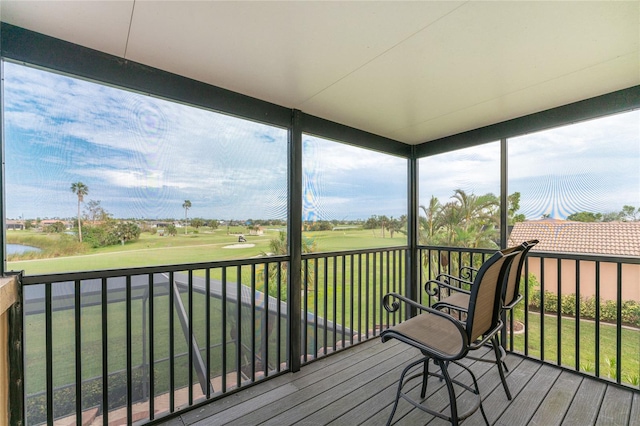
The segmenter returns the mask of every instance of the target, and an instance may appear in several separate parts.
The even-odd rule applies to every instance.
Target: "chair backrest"
[[[508,274],[503,296],[503,306],[511,306],[519,297],[520,278],[525,260],[529,250],[539,242],[538,240],[531,240],[523,242],[521,246],[525,248],[518,252],[512,261]]]
[[[504,289],[506,275],[514,257],[524,249],[523,245],[496,252],[492,257],[485,261],[476,274],[469,298],[468,313],[466,323],[466,332],[471,343],[497,326],[499,321],[500,311],[502,304],[502,293]]]

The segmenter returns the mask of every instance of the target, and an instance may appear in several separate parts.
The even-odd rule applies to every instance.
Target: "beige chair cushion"
[[[442,302],[459,307],[465,310],[469,309],[468,308],[469,302],[469,294],[461,293],[462,292],[457,292],[452,294],[448,297],[442,300]]]
[[[392,330],[396,331],[419,343],[432,348],[444,354],[453,356],[459,354],[463,348],[463,338],[460,332],[451,321],[430,313],[423,313],[393,327]]]

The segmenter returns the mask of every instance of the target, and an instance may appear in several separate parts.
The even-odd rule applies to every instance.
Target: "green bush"
[[[622,302],[621,313],[621,320],[623,324],[636,327],[640,327],[640,303],[633,300],[627,300]],[[617,322],[618,309],[616,301],[610,300],[600,302],[599,320],[604,322],[615,323]],[[586,298],[580,297],[580,318],[596,320],[596,301],[595,297],[590,297]],[[560,301],[562,315],[576,316],[576,294],[572,294],[562,295]],[[558,296],[554,293],[545,290],[544,295],[544,312],[557,313],[558,303]],[[540,310],[541,302],[540,291],[536,290],[530,296],[529,307],[534,310]]]

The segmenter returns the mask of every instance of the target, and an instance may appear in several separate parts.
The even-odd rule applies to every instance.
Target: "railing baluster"
[[[575,370],[580,372],[580,334],[581,310],[580,269],[580,261],[575,259],[575,269],[576,295],[575,302],[576,300],[575,313],[575,327],[576,325],[575,334]]]
[[[76,421],[82,421],[82,342],[81,319],[81,284],[80,280],[75,280],[74,285],[74,301],[75,325],[75,382],[76,416]]]
[[[376,253],[372,253],[372,266],[371,271],[373,272],[372,287],[371,287],[373,298],[373,335],[376,336],[378,335],[378,326],[379,324],[377,318],[378,305],[376,297],[377,295],[377,282],[376,277],[377,277],[376,273],[377,267],[376,263],[377,255]],[[381,314],[380,312],[380,328],[381,326]],[[369,277],[369,271],[366,276]],[[381,307],[380,311],[383,309]]]
[[[309,259],[303,259],[301,263],[302,263],[304,272],[304,276],[302,285],[303,287],[303,310],[304,314],[303,317],[302,338],[302,342],[304,342],[303,349],[303,359],[305,363],[308,362],[308,352],[307,348],[309,343],[308,330],[309,325],[308,320],[308,294],[309,272],[308,270],[309,266]]]
[[[562,264],[561,259],[557,259],[557,306],[556,310],[557,348],[557,365],[562,365],[562,287],[561,283],[562,277]]]
[[[525,329],[524,338],[524,352],[525,356],[529,356],[529,310],[531,295],[529,291],[529,260],[528,257],[525,261],[524,270],[525,284],[524,293],[525,291],[524,304],[524,325]]]
[[[221,344],[222,342],[221,351],[222,351],[221,355],[222,361],[221,392],[224,393],[227,391],[227,381],[226,383],[227,375],[227,267],[221,267],[221,311],[222,321]]]
[[[108,367],[108,298],[107,278],[103,277],[101,280],[101,301],[102,353],[102,409],[103,425],[108,426],[109,401],[108,384],[108,376],[109,372]]]
[[[205,293],[204,297],[205,305],[205,331],[206,335],[205,338],[206,374],[207,384],[205,396],[208,400],[211,396],[211,356],[210,352],[211,346],[211,311],[210,307],[211,295],[211,272],[210,268],[205,268]]]
[[[277,323],[277,361],[277,371],[280,371],[281,359],[281,326],[281,294],[282,277],[281,273],[282,269],[282,263],[278,261],[277,266]],[[287,341],[286,348],[290,347]]]
[[[318,328],[319,308],[318,303],[319,279],[319,275],[318,273],[319,269],[318,264],[320,259],[315,259],[313,264],[314,270],[314,326],[313,324],[314,329],[313,336],[314,336],[313,347],[313,353],[314,359],[318,357]]]
[[[235,361],[236,365],[236,388],[240,388],[242,381],[242,367],[241,363],[242,359],[242,298],[241,280],[242,282],[241,266],[238,264],[236,274],[236,326],[235,335],[236,357]]]
[[[336,344],[338,339],[338,328],[337,330],[338,322],[338,256],[333,256],[333,349],[335,353],[336,348]]]
[[[52,283],[45,283],[45,322],[46,362],[46,380],[47,402],[47,419],[51,424],[54,417],[53,396],[53,343],[52,334],[53,330],[52,321]]]
[[[187,318],[188,326],[187,324],[188,334],[187,340],[188,350],[188,401],[189,405],[193,405],[193,359],[194,355],[192,342],[194,334],[193,325],[193,299],[192,295],[193,291],[193,270],[188,270],[187,296],[188,314]]]
[[[595,373],[596,377],[600,377],[600,262],[598,261],[595,266],[596,268],[596,273],[595,280],[596,278],[595,291],[595,345],[596,349],[595,354]]]
[[[619,385],[621,382],[622,353],[622,280],[622,265],[619,261],[617,264],[617,307],[616,330],[616,381]]]
[[[131,284],[131,275],[127,275],[126,278],[125,288],[126,294],[126,340],[126,365],[127,387],[127,420],[130,425],[133,421],[132,406],[133,406],[132,383],[132,329]]]
[[[252,264],[250,269],[251,273],[251,289],[250,310],[251,308],[250,316],[251,320],[250,329],[251,334],[250,351],[251,361],[250,368],[251,372],[250,379],[251,383],[255,382],[256,364],[256,318],[256,273],[255,264]]]
[[[543,257],[540,263],[541,276],[540,281],[540,358],[543,362],[545,360],[544,353],[544,330],[545,308],[545,278],[544,269],[545,262]]]
[[[345,333],[347,323],[346,318],[346,260],[346,256],[341,256],[342,263],[341,284],[341,316],[342,333],[341,341],[342,343],[341,347],[344,348],[346,343],[346,338]]]
[[[269,376],[269,309],[269,280],[268,273],[269,263],[265,263],[263,266],[264,275],[263,280],[263,298],[262,307],[261,334],[262,360],[262,365],[263,373],[265,378]],[[306,350],[305,355],[306,357]]]
[[[390,281],[390,286],[393,292],[398,292],[397,290],[396,259],[397,261],[396,254],[397,253],[395,250],[391,252],[387,252],[388,256],[387,255],[388,262],[391,258],[391,265],[388,265],[388,273],[389,271],[389,266],[391,269]],[[399,314],[401,319],[404,307],[402,303],[399,311],[393,315],[393,325],[396,326],[398,319]]]
[[[175,368],[174,363],[175,359],[174,346],[174,293],[173,289],[174,281],[174,274],[173,271],[169,273],[168,293],[169,309],[169,412],[172,413],[175,411]]]
[[[384,295],[390,292],[390,265],[389,252],[387,251],[388,252],[383,252],[383,257],[386,257],[385,262],[386,275],[382,277],[386,277],[386,291],[384,291]],[[386,315],[386,323],[387,329],[391,324],[391,315],[387,310]],[[381,299],[382,301],[382,296]]]
[[[370,309],[369,310],[370,303],[369,305],[370,289],[370,275],[369,270],[370,253],[366,253],[365,256],[365,315],[365,319],[366,339],[369,339]],[[375,305],[375,291],[374,293],[374,307]],[[375,330],[373,330],[373,334],[375,335]],[[372,322],[375,323],[375,320]]]
[[[353,340],[353,335],[355,327],[354,326],[354,307],[355,309],[354,302],[354,257],[352,253],[349,258],[350,260],[350,280],[349,278],[350,286],[350,345],[353,345],[354,341]]]
[[[155,419],[155,351],[154,347],[155,343],[154,330],[155,330],[154,301],[155,298],[153,274],[148,274],[147,277],[148,284],[149,302],[149,356],[148,364],[149,386],[149,412],[150,420]]]

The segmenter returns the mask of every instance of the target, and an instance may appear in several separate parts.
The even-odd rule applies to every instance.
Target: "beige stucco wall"
[[[560,262],[560,290],[563,295],[567,294],[576,293],[576,260],[544,259],[544,290],[558,294],[558,262]],[[602,300],[617,300],[618,264],[601,262],[599,276],[600,296]],[[621,269],[622,281],[622,300],[629,300],[640,301],[640,265],[623,264]],[[579,280],[581,297],[590,297],[595,295],[596,283],[596,262],[580,261]],[[528,260],[529,264],[529,272],[535,275],[539,282],[541,282],[541,258],[529,256]]]

